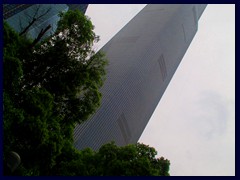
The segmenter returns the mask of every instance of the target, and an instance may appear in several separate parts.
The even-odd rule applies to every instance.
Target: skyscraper
[[[102,94],[102,99],[101,106],[93,116],[87,121],[82,124],[76,126],[74,133],[75,147],[81,149],[88,147],[95,149],[108,142],[115,141],[117,145],[121,146],[131,143],[136,143],[141,135],[158,103],[162,96],[175,72],[190,44],[198,28],[198,21],[206,6],[202,4],[185,4],[181,5],[165,4],[153,4],[147,6],[139,13],[109,41],[101,50],[106,53],[109,63],[107,70],[107,78],[101,90]]]

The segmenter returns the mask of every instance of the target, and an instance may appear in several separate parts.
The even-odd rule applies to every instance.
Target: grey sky
[[[170,171],[171,175],[235,175],[235,5],[208,5],[199,21],[199,29],[181,63],[164,94],[139,141],[156,148],[159,156],[163,156],[167,158],[171,161],[171,167]],[[100,35],[101,41],[95,45],[95,49],[99,49],[117,33],[126,23],[140,11],[146,5],[140,4],[116,5],[118,4],[106,5],[89,5],[88,9],[86,13],[91,19],[95,27],[95,32]]]

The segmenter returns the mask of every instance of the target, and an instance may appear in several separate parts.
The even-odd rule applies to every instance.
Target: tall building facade
[[[136,143],[140,137],[150,118],[168,85],[198,29],[198,21],[206,6],[205,4],[184,4],[180,5],[166,4],[152,4],[147,6],[141,11],[124,27],[101,49],[106,55],[109,61],[106,80],[101,90],[102,94],[101,106],[89,120],[82,124],[76,126],[74,133],[75,147],[79,149],[90,147],[96,150],[102,145],[114,140],[117,145],[122,146],[131,143]]]
[[[65,12],[69,10],[73,10],[77,9],[84,13],[85,13],[86,10],[88,6],[88,4],[3,4],[3,17],[10,26],[16,31],[20,33],[21,32],[28,26],[31,21],[35,18],[37,19],[31,26],[27,32],[28,37],[33,38],[33,39],[37,37],[41,30],[46,28],[49,24],[52,27],[47,31],[43,37],[43,39],[48,36],[54,33],[57,27],[57,23],[60,19],[58,15],[60,11],[61,12]]]
[[[3,18],[6,19],[7,19],[24,10],[33,5],[31,4],[3,4]]]

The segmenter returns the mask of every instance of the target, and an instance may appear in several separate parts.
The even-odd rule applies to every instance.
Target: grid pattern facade
[[[194,4],[182,5],[152,4],[154,5],[148,5],[141,11],[124,27],[101,49],[106,53],[109,63],[107,70],[107,77],[103,87],[101,88],[102,96],[101,106],[93,116],[87,121],[82,124],[76,126],[74,133],[75,147],[79,149],[90,147],[96,150],[102,145],[114,140],[117,145],[122,146],[131,143],[136,143],[140,137],[151,116],[162,96],[197,31],[198,21],[206,5],[198,5]]]

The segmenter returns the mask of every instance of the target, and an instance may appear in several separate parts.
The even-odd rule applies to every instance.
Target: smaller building
[[[31,4],[3,4],[3,18],[6,19],[7,19],[16,14],[26,9],[31,6],[33,5]]]
[[[88,4],[4,4],[3,7],[3,15],[4,19],[15,31],[20,33],[24,31],[28,25],[32,22],[34,22],[32,24],[26,33],[29,38],[35,39],[41,31],[41,30],[46,28],[49,24],[52,27],[44,34],[43,39],[53,34],[55,31],[57,27],[57,23],[59,20],[59,13],[68,11],[69,9],[73,10],[78,9],[84,13],[85,13],[86,10],[88,6]],[[37,20],[33,21],[34,17]]]

